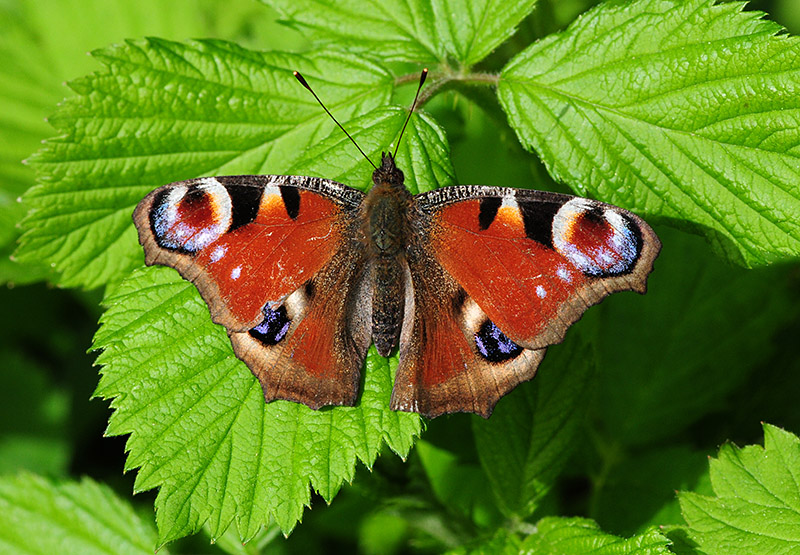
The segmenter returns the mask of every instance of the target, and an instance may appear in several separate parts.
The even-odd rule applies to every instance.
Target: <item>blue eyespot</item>
[[[260,324],[249,331],[250,335],[264,344],[269,346],[277,344],[285,338],[292,321],[288,318],[285,307],[281,306],[274,310],[267,305],[263,309],[264,318]]]
[[[479,354],[489,362],[502,362],[516,358],[524,349],[512,341],[490,320],[486,320],[474,337]]]

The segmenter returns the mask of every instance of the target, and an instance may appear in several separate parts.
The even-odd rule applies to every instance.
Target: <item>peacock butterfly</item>
[[[374,187],[367,194],[334,181],[306,176],[256,175],[199,178],[169,184],[152,191],[137,205],[133,217],[148,265],[168,265],[195,284],[210,309],[212,320],[226,328],[237,357],[244,361],[262,385],[266,401],[284,399],[302,403],[314,409],[329,405],[353,405],[357,401],[361,369],[371,342],[384,357],[398,347],[399,360],[390,408],[434,417],[451,412],[473,412],[488,418],[498,400],[520,383],[532,378],[549,345],[561,342],[567,329],[589,307],[614,291],[631,290],[643,293],[661,244],[652,229],[634,213],[601,202],[556,193],[487,186],[450,186],[412,196],[392,153],[383,153],[381,163],[373,173]]]

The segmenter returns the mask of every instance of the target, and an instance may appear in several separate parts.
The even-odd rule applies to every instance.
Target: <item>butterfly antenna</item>
[[[408,124],[416,106],[421,89],[426,79],[428,73],[428,69],[424,68],[421,73],[418,88],[415,95],[411,108],[402,128],[399,136],[397,142],[396,148],[394,153],[392,157],[396,159],[397,152],[399,148],[400,141]]]
[[[356,147],[358,150],[371,165],[377,170],[377,166],[373,163],[347,131],[338,121],[311,88],[303,77],[298,71],[294,71],[293,74],[300,83],[303,86],[310,92],[325,111]]]

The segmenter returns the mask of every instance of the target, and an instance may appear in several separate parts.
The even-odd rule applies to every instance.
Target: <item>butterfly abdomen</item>
[[[374,285],[372,304],[372,335],[377,351],[383,356],[388,356],[396,344],[399,337],[403,316],[403,295],[405,287],[404,273],[400,262],[396,259],[379,258],[374,261]]]

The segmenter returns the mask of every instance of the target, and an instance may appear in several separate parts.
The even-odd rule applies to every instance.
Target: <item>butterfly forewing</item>
[[[235,176],[189,180],[168,185],[151,192],[139,205],[133,215],[148,263],[171,266],[195,284],[209,307],[214,321],[226,326],[236,353],[260,380],[267,399],[290,399],[316,408],[332,404],[352,404],[356,401],[360,370],[369,342],[369,327],[360,315],[369,311],[369,299],[362,294],[369,282],[364,273],[364,248],[357,236],[357,216],[365,194],[332,181],[306,177],[280,176]]]
[[[661,245],[650,227],[638,217],[623,209],[588,199],[546,192],[478,186],[453,186],[420,195],[417,200],[419,217],[426,221],[427,243],[436,259],[499,328],[515,342],[527,348],[542,348],[561,341],[567,328],[579,318],[584,310],[612,292],[624,290],[645,291],[647,278]]]

